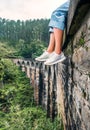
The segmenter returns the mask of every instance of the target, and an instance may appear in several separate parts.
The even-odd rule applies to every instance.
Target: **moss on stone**
[[[77,44],[80,46],[83,46],[84,48],[84,43],[85,43],[84,39],[81,37],[78,42]]]
[[[78,48],[82,46],[83,48],[85,44],[85,39],[84,41],[85,35],[83,33],[82,31],[80,39],[76,42],[75,48]]]
[[[68,49],[64,52],[68,55],[71,55],[72,53],[71,47],[70,44],[67,48]]]

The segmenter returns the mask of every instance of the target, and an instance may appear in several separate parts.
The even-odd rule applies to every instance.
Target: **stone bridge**
[[[22,67],[22,71],[25,71],[27,75],[30,79],[30,85],[31,83],[34,89],[34,98],[37,105],[42,105],[42,107],[46,109],[47,113],[47,116],[52,118],[53,119],[57,114],[62,117],[63,122],[65,130],[90,130],[90,0],[71,0],[70,4],[70,8],[69,10],[67,23],[66,36],[65,41],[63,47],[64,52],[67,57],[67,58],[63,63],[59,63],[50,67],[43,64],[43,62],[38,62],[31,60],[17,59],[13,59],[13,62],[17,65]]]
[[[41,106],[47,110],[47,116],[52,118],[53,119],[57,114],[57,105],[59,108],[59,101],[60,97],[59,93],[56,92],[59,92],[58,88],[60,87],[56,86],[59,85],[58,72],[58,64],[56,65],[50,66],[52,67],[46,66],[42,63],[44,62],[38,62],[29,60],[17,59],[13,59],[13,61],[16,65],[21,67],[22,71],[26,73],[27,77],[30,78],[30,83],[34,88],[34,99],[37,105],[43,105]],[[57,83],[58,80],[58,84]]]

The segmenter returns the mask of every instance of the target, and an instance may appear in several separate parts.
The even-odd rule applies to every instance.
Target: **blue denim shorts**
[[[53,32],[53,28],[57,28],[61,30],[64,30],[66,25],[66,21],[69,8],[69,5],[70,1],[68,0],[68,1],[64,3],[64,4],[59,7],[54,11],[53,12],[51,16],[51,18],[49,24],[49,28],[50,26],[49,32]]]

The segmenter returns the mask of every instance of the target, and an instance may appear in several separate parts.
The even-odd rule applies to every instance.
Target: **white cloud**
[[[10,19],[21,19],[23,20],[37,18],[50,18],[51,12],[65,1],[67,0],[0,0],[0,17],[4,17]]]

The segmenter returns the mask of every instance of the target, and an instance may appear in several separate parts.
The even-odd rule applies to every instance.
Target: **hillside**
[[[36,56],[41,54],[47,45],[49,40],[48,25],[49,21],[48,19],[34,20],[29,20],[23,21],[17,20],[17,21],[5,19],[4,18],[0,18],[0,46],[2,46],[0,51],[3,52],[3,48],[7,54],[8,52],[8,56],[24,57],[27,58],[35,58]],[[12,49],[12,47],[14,52],[12,52],[13,54],[11,55],[10,49],[11,51]],[[4,49],[7,48],[6,50]],[[3,55],[5,55],[4,53]]]
[[[47,114],[44,109],[43,111],[41,106],[36,106],[35,102],[34,101],[34,92],[33,88],[30,84],[30,81],[27,77],[26,79],[26,74],[23,72],[22,72],[20,68],[13,64],[11,58],[17,58],[15,57],[22,58],[26,58],[24,57],[33,58],[36,56],[41,54],[43,50],[46,47],[46,43],[42,40],[38,39],[38,36],[33,38],[32,40],[27,42],[27,40],[23,38],[18,34],[16,35],[19,37],[17,41],[16,36],[15,39],[11,39],[14,38],[15,32],[14,34],[10,33],[18,29],[12,28],[14,27],[15,21],[11,21],[3,19],[0,19],[0,23],[1,22],[4,24],[0,24],[1,25],[0,28],[0,130],[47,130],[63,130],[62,120],[60,124],[60,120],[57,118],[52,122],[53,121],[49,118],[47,118]],[[28,31],[27,30],[26,26],[23,30],[23,32],[26,31]],[[7,34],[8,30],[10,36],[7,37],[8,33]],[[41,21],[38,21],[33,25],[38,24],[36,23]],[[45,22],[46,24],[48,23],[46,22]]]

